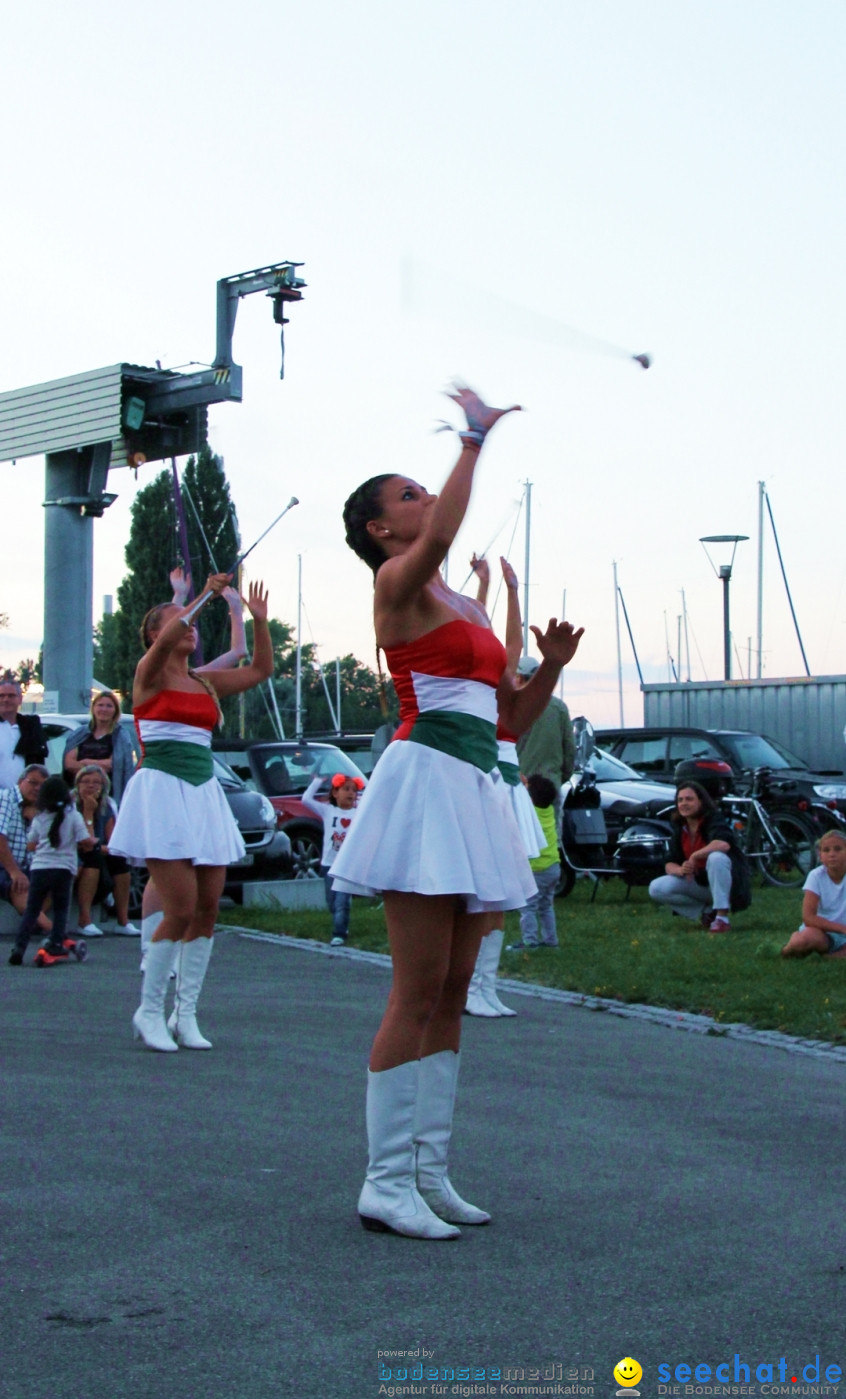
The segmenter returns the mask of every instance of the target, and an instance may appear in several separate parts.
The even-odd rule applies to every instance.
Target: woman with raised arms
[[[469,501],[474,473],[487,434],[510,409],[491,408],[467,387],[450,394],[467,416],[460,456],[439,497],[401,475],[380,475],[366,482],[347,499],[344,514],[348,543],[374,572],[374,616],[377,646],[383,650],[400,699],[401,723],[361,800],[356,824],[332,868],[335,887],[349,893],[382,892],[393,966],[393,981],[385,1013],[372,1047],[367,1098],[369,1164],[358,1207],[363,1227],[427,1239],[455,1239],[458,1224],[486,1224],[491,1215],[461,1199],[448,1180],[447,1161],[458,1072],[461,1017],[487,913],[520,907],[534,891],[534,882],[502,779],[497,772],[496,712],[511,732],[522,733],[544,708],[563,666],[574,656],[582,632],[552,618],[544,634],[533,628],[543,660],[531,683],[519,691],[506,671],[506,656],[480,605],[448,589],[439,570],[463,520]]]
[[[141,1004],[133,1017],[134,1032],[149,1048],[164,1051],[212,1048],[197,1028],[196,1007],[211,953],[214,927],[227,866],[246,851],[213,768],[210,736],[221,717],[219,698],[245,691],[269,677],[274,664],[267,620],[267,595],[261,583],[251,584],[247,604],[254,621],[254,650],[250,662],[243,667],[190,669],[189,660],[197,645],[197,632],[187,612],[197,609],[162,603],[146,614],[141,631],[145,652],[136,669],[133,687],[133,711],[143,752],[142,762],[128,786],[110,842],[110,852],[147,864],[165,912],[147,953]],[[173,943],[183,941],[177,998],[170,1036],[163,1014],[164,997],[173,961]],[[220,595],[231,580],[227,574],[211,575],[201,597]]]

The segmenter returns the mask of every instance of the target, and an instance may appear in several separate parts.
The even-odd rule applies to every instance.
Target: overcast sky
[[[340,509],[349,490],[375,471],[404,470],[435,490],[448,470],[455,443],[430,431],[449,406],[438,391],[457,373],[494,401],[522,402],[530,411],[501,425],[483,457],[475,497],[450,565],[450,582],[462,583],[470,550],[509,545],[525,480],[532,481],[532,621],[561,610],[587,631],[565,689],[573,709],[605,723],[618,717],[612,564],[615,559],[646,679],[665,680],[685,589],[693,679],[719,678],[722,666],[721,588],[697,539],[703,534],[746,533],[735,562],[732,623],[744,675],[755,632],[758,480],[766,480],[810,666],[816,674],[842,673],[846,610],[843,517],[844,122],[843,75],[846,8],[836,0],[582,0],[338,4],[147,2],[142,11],[85,1],[14,8],[5,19],[1,85],[6,201],[0,389],[8,390],[122,361],[173,367],[213,358],[215,280],[282,258],[302,260],[309,289],[289,317],[286,380],[278,381],[278,333],[264,296],[242,302],[233,347],[244,372],[244,403],[211,409],[211,445],[223,455],[246,543],[296,494],[301,502],[250,560],[269,585],[274,614],[296,621],[298,553],[302,555],[305,639],[317,641],[324,662],[349,651],[373,663],[369,572],[344,546]],[[9,664],[36,652],[43,632],[43,463],[36,459],[0,466],[8,514],[0,604],[12,623],[0,636],[0,659]],[[110,475],[120,499],[95,526],[95,613],[120,582],[132,497],[160,466]],[[764,674],[799,675],[803,669],[770,538],[765,542]],[[627,723],[642,717],[629,646],[623,637]],[[648,373],[566,330],[655,357]],[[522,515],[510,557],[524,571]],[[414,266],[414,295],[403,294],[402,264]]]

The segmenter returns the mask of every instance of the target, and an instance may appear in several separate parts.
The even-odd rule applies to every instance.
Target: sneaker
[[[721,916],[716,916],[710,925],[709,930],[712,933],[722,933],[730,931],[730,924],[729,920]]]
[[[89,939],[92,938],[102,937],[104,935],[102,930],[92,922],[80,929],[80,933]]]
[[[334,947],[346,945],[346,938],[335,935],[330,941],[329,945]]]
[[[23,953],[15,947],[10,954],[8,961],[9,965],[15,966],[19,966],[23,964]]]
[[[712,922],[714,921],[715,915],[713,908],[705,907],[700,916],[701,927],[706,930],[710,930]]]
[[[114,935],[140,937],[140,930],[130,922],[123,925],[117,923],[113,930]]]

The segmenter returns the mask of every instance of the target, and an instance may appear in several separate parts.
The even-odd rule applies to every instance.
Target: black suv
[[[697,760],[720,760],[729,764],[734,772],[734,791],[743,795],[751,789],[753,773],[760,768],[769,770],[765,792],[760,797],[766,804],[791,805],[813,816],[824,830],[831,825],[841,825],[834,812],[846,814],[846,777],[841,773],[811,771],[803,760],[772,739],[754,732],[662,726],[640,728],[599,730],[595,733],[596,743],[653,780],[673,783],[675,770],[679,762]]]

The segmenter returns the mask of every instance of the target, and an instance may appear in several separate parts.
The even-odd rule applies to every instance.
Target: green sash
[[[143,768],[162,771],[194,786],[203,785],[213,777],[214,771],[211,749],[201,745],[173,740],[157,740],[144,744]]]
[[[500,759],[497,765],[504,781],[511,786],[516,786],[520,785],[520,771],[518,765]]]
[[[474,765],[484,772],[489,773],[497,766],[498,752],[494,724],[471,715],[446,711],[425,711],[416,718],[408,740],[427,746]]]

